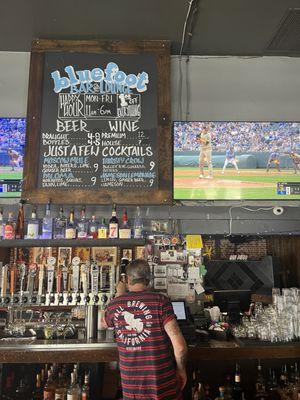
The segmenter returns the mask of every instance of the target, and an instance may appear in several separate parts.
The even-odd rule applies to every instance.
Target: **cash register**
[[[185,301],[181,300],[179,301],[172,301],[173,311],[174,309],[174,314],[176,315],[178,324],[179,325],[183,335],[188,343],[191,342],[195,341],[195,327],[192,321],[190,320],[187,308]]]

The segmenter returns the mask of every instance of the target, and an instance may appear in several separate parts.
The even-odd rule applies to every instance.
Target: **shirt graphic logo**
[[[141,344],[147,340],[151,334],[152,320],[152,315],[147,305],[141,301],[137,300],[133,300],[131,301],[127,301],[126,305],[122,306],[121,305],[115,310],[114,317],[115,332],[117,337],[126,346],[127,351],[135,351],[142,350]]]
[[[143,330],[144,325],[140,318],[135,319],[134,315],[131,313],[127,311],[125,311],[121,314],[123,315],[125,320],[128,325],[126,327],[127,330],[134,330],[138,333],[141,333]]]

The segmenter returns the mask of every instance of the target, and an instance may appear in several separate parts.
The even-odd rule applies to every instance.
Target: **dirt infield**
[[[262,188],[262,182],[244,182],[233,180],[226,179],[226,180],[215,178],[210,179],[200,178],[175,178],[174,183],[176,188],[213,188],[217,187],[232,188]],[[264,182],[263,185],[265,187],[274,187],[274,183],[268,183]]]

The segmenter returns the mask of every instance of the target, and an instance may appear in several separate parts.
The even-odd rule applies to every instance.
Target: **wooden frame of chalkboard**
[[[170,204],[173,200],[173,155],[170,111],[170,41],[161,41],[57,40],[35,40],[32,45],[30,66],[23,187],[22,196],[32,203],[46,203],[50,198],[53,203],[66,204]]]

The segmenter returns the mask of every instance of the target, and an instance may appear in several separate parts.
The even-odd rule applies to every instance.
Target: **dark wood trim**
[[[36,185],[38,174],[38,152],[40,141],[41,115],[42,107],[42,96],[43,76],[44,54],[40,53],[31,53],[28,96],[27,111],[27,120],[24,163],[23,182],[22,195],[28,200],[27,198],[30,192]]]
[[[165,40],[144,41],[100,40],[53,40],[37,39],[32,44],[30,70],[27,118],[28,122],[27,127],[23,190],[22,195],[29,203],[46,204],[50,198],[53,203],[62,204],[149,204],[171,204],[173,200],[172,177],[172,146],[171,123],[170,80],[170,42]],[[45,52],[68,52],[134,54],[150,53],[155,55],[158,74],[157,100],[158,104],[157,116],[158,122],[158,147],[159,151],[158,160],[158,189],[133,190],[121,191],[108,189],[94,190],[71,189],[67,190],[57,189],[38,189],[37,185],[39,162],[39,157],[38,153],[40,136],[42,105],[43,73]]]
[[[32,42],[32,47],[31,51],[40,53],[49,52],[72,52],[95,53],[121,53],[126,54],[147,53],[153,53],[153,52],[164,55],[166,52],[166,48],[170,52],[170,41],[166,40],[143,40],[139,41],[133,40],[108,40],[104,39],[90,40],[64,40],[42,39],[37,39]]]
[[[55,343],[47,345],[47,348],[34,348],[34,345],[22,345],[13,347],[6,344],[0,344],[0,363],[35,363],[56,362],[60,363],[67,362],[73,363],[74,362],[105,362],[118,361],[118,351],[116,346],[100,347],[93,345],[81,349],[76,346],[68,346],[67,340],[65,346],[58,349]],[[206,347],[189,347],[188,364],[200,363],[202,360],[221,361],[227,360],[268,359],[293,359],[300,358],[300,346],[295,346],[290,344],[274,346],[253,346],[245,347],[233,346],[221,347],[225,344],[220,342],[218,347],[212,347],[208,344]]]
[[[13,240],[0,240],[0,248],[4,248],[37,247],[96,247],[94,246],[103,247],[113,247],[115,246],[123,248],[131,248],[137,246],[142,246],[146,243],[145,239],[17,239]]]

